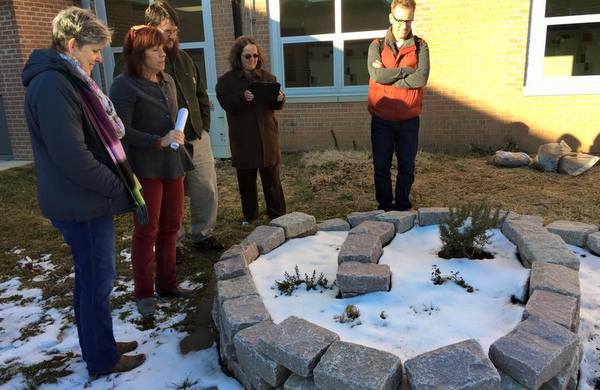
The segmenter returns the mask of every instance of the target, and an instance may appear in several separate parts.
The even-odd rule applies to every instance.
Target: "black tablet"
[[[259,99],[270,103],[276,101],[280,90],[280,84],[277,82],[262,82],[256,81],[251,83],[250,87],[250,91],[254,94],[256,99]]]

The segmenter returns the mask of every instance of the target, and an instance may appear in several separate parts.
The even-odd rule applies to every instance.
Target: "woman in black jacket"
[[[139,312],[144,316],[153,315],[156,305],[155,290],[160,297],[184,297],[192,291],[178,287],[176,280],[176,242],[183,215],[184,197],[183,181],[185,172],[193,169],[193,165],[185,147],[172,148],[170,144],[184,145],[184,133],[173,129],[178,109],[175,82],[164,70],[165,65],[164,38],[160,31],[152,27],[141,25],[131,28],[124,40],[125,72],[113,81],[110,94],[119,115],[123,120],[126,131],[124,142],[133,170],[140,180],[148,208],[149,224],[142,224],[134,217],[134,232],[132,242],[132,261],[134,274],[135,296]],[[154,267],[157,274],[154,282]]]
[[[122,355],[137,348],[137,341],[115,343],[112,327],[110,297],[115,277],[115,237],[113,214],[133,210],[136,205],[143,211],[143,202],[119,141],[124,133],[124,128],[110,101],[100,90],[90,76],[94,65],[101,61],[101,50],[111,42],[111,32],[90,11],[71,6],[57,14],[53,21],[52,48],[33,51],[23,71],[22,80],[27,90],[25,101],[25,113],[30,133],[37,177],[39,204],[42,212],[62,234],[71,248],[75,271],[74,305],[75,319],[83,358],[91,376],[131,370],[144,362],[145,355]]]

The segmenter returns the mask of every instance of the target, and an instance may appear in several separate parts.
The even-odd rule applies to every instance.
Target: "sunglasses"
[[[250,60],[251,58],[255,58],[255,59],[259,58],[259,55],[257,54],[247,54],[243,55],[243,58],[247,59],[245,60]]]

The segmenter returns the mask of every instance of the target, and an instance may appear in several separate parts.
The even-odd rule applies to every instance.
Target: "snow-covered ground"
[[[581,300],[579,336],[583,343],[584,351],[583,359],[581,365],[580,380],[578,390],[590,390],[599,388],[596,382],[600,375],[600,257],[590,254],[590,252],[575,246],[569,246],[571,250],[580,256],[581,263],[579,275],[582,295]]]
[[[339,232],[321,232],[314,236],[291,240],[267,255],[262,256],[250,266],[258,289],[275,322],[279,322],[291,315],[300,316],[336,332],[345,340],[367,345],[396,354],[403,360],[435,348],[469,338],[476,338],[486,351],[493,341],[508,332],[519,322],[524,307],[510,303],[511,294],[521,298],[529,271],[522,268],[515,256],[515,248],[499,231],[494,231],[491,245],[486,249],[496,255],[494,260],[440,260],[436,254],[441,245],[437,226],[417,227],[395,238],[384,250],[380,263],[391,265],[393,290],[346,299],[334,299],[338,290],[305,291],[302,287],[290,296],[281,295],[273,286],[275,280],[282,280],[284,272],[292,272],[297,264],[301,273],[323,272],[330,282],[334,280],[337,268],[337,253],[347,234]],[[30,365],[72,352],[77,356],[67,363],[67,369],[74,372],[55,383],[42,385],[41,389],[158,389],[175,388],[198,390],[213,387],[220,389],[241,389],[239,383],[223,374],[219,366],[216,347],[181,355],[178,343],[187,335],[172,328],[182,319],[182,315],[173,316],[159,310],[155,329],[141,330],[135,325],[138,315],[132,302],[114,310],[113,321],[117,340],[136,340],[141,343],[137,351],[147,353],[148,361],[133,372],[108,376],[91,382],[81,359],[71,309],[45,308],[40,289],[22,289],[20,280],[16,278],[0,284],[0,366],[16,364]],[[600,259],[579,247],[569,247],[582,258],[580,275],[582,292],[580,338],[585,345],[579,390],[592,390],[600,371]],[[444,276],[455,271],[477,290],[471,293],[451,282],[441,285],[433,285],[430,279],[433,264],[439,267]],[[361,312],[360,323],[338,323],[332,317],[341,314],[347,304],[355,304]],[[51,256],[33,260],[25,257],[20,266],[40,267],[40,278],[52,271]],[[25,378],[16,375],[10,382],[0,385],[0,389],[17,389],[25,386]],[[120,278],[115,285],[115,295],[131,293],[131,282]],[[23,328],[36,323],[41,323],[40,331],[30,337],[19,341]],[[201,284],[187,283],[191,287],[204,288]],[[126,261],[129,254],[121,253]]]
[[[72,352],[74,358],[67,358],[66,369],[73,372],[69,375],[58,379],[57,383],[41,385],[40,389],[168,389],[197,390],[215,387],[219,389],[242,389],[241,385],[234,379],[226,376],[219,367],[217,350],[214,345],[208,349],[182,355],[178,344],[187,334],[174,330],[173,326],[183,320],[183,314],[173,316],[159,309],[156,318],[156,327],[148,330],[142,330],[135,325],[139,317],[133,301],[113,311],[113,326],[116,339],[124,341],[137,340],[140,345],[136,351],[147,354],[147,361],[134,371],[105,377],[90,382],[85,365],[81,358],[76,329],[72,319],[72,309],[59,309],[45,307],[41,289],[24,289],[20,280],[16,278],[0,284],[0,366],[6,367],[16,365],[30,366],[57,357],[63,357]],[[33,260],[27,257],[16,264],[38,269],[40,278],[53,270],[49,257]],[[27,388],[25,377],[18,375],[0,386],[2,390]],[[133,286],[131,281],[119,278],[115,284],[114,296],[131,293]],[[24,329],[37,323],[41,325],[30,337],[20,340]],[[190,288],[203,288],[202,284],[186,281],[181,284]],[[164,308],[169,302],[162,302],[159,307]]]
[[[529,270],[523,268],[515,256],[515,247],[497,230],[493,231],[492,243],[485,249],[495,254],[494,260],[440,259],[437,254],[441,247],[438,225],[415,228],[398,236],[386,247],[379,263],[389,265],[392,273],[392,288],[390,292],[378,292],[347,299],[335,299],[336,290],[315,291],[297,290],[290,296],[281,295],[272,288],[275,280],[282,280],[284,272],[293,272],[296,263],[302,275],[322,272],[331,281],[335,280],[338,250],[347,235],[343,232],[320,232],[314,236],[292,240],[252,263],[250,268],[258,289],[276,324],[291,315],[301,317],[336,332],[343,340],[358,343],[394,353],[404,360],[433,349],[470,338],[476,338],[485,350],[497,339],[510,331],[521,319],[523,307],[511,303],[512,294],[523,299],[525,285],[529,276]],[[437,265],[444,276],[457,270],[462,278],[476,289],[472,294],[451,281],[439,286],[431,284],[432,265]],[[348,304],[354,304],[360,311],[360,325],[336,322],[333,317],[342,313]]]

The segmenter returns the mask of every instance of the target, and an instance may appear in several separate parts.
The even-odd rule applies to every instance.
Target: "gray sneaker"
[[[156,309],[157,303],[155,298],[154,297],[150,297],[148,298],[144,298],[140,299],[136,302],[139,313],[144,317],[148,317],[154,315]]]

